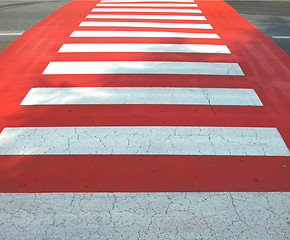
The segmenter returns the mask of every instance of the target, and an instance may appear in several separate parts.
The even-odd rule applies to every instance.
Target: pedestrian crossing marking
[[[224,75],[243,76],[244,74],[240,67],[237,63],[204,62],[172,62],[150,61],[66,61],[68,62],[63,61],[61,62],[50,62],[42,74],[48,75],[46,74],[177,74],[184,75],[188,74],[199,75]]]
[[[213,33],[194,33],[188,32],[190,33],[184,32],[169,32],[147,31],[80,31],[76,30],[69,36],[72,37],[127,37],[132,38],[132,37],[153,38],[184,38],[211,39],[220,39],[220,38],[217,34]]]
[[[62,53],[75,52],[85,52],[83,53],[90,52],[155,52],[172,53],[176,52],[183,53],[213,53],[226,54],[230,54],[230,50],[228,49],[226,45],[197,44],[148,44],[126,43],[76,43],[64,44],[61,47],[58,52]]]
[[[274,71],[268,63],[263,66],[258,58],[272,59],[259,48],[257,42],[265,44],[270,50],[271,44],[255,33],[242,38],[236,38],[250,29],[231,12],[222,21],[219,17],[222,13],[215,2],[208,4],[201,1],[195,6],[192,1],[129,1],[112,1],[81,3],[75,0],[67,9],[66,20],[58,12],[53,19],[43,20],[51,30],[38,28],[20,37],[25,49],[15,61],[17,67],[14,72],[4,72],[4,79],[9,76],[10,84],[12,80],[19,79],[18,73],[29,67],[20,80],[22,85],[16,84],[15,97],[4,93],[3,101],[9,105],[4,107],[4,129],[0,135],[0,162],[5,169],[8,164],[22,164],[21,173],[16,175],[13,168],[8,169],[7,179],[13,190],[68,191],[66,187],[49,180],[59,174],[62,182],[69,182],[71,191],[86,191],[87,179],[93,176],[96,184],[89,187],[90,191],[158,191],[249,190],[261,190],[261,181],[267,190],[290,189],[285,183],[289,178],[281,166],[284,161],[289,159],[289,133],[287,136],[287,116],[283,110],[281,99],[285,100],[284,93],[277,97],[280,87],[273,82],[276,72],[286,75],[281,66]],[[68,165],[72,171],[85,172],[84,177],[78,180],[68,170]],[[248,53],[253,50],[253,57],[259,64],[248,63]],[[46,177],[38,176],[37,170],[45,167]],[[281,104],[278,117],[274,104]],[[98,184],[99,174],[103,174],[102,183]],[[136,179],[137,174],[139,179],[133,183],[126,180]],[[174,5],[160,7],[162,3]],[[20,186],[24,178],[26,187]],[[212,182],[218,182],[218,189],[214,186]],[[63,31],[63,26],[68,26],[67,31]],[[262,75],[267,77],[267,81],[262,80]],[[259,179],[259,183],[248,178]],[[254,35],[259,41],[252,41]],[[83,7],[79,13],[76,8]],[[234,24],[241,24],[238,29]],[[277,60],[282,58],[277,53]],[[152,178],[151,183],[145,183]],[[4,186],[4,190],[11,188]]]
[[[263,106],[257,95],[253,89],[242,89],[220,88],[191,88],[145,87],[98,87],[79,87],[67,88],[32,88],[21,103],[21,105],[31,105],[76,104],[171,104],[194,105],[225,105],[248,106]]]
[[[97,4],[97,7],[125,7],[123,6],[128,7],[197,7],[197,4],[184,4],[172,3],[174,4],[165,3],[159,4],[161,3],[146,3],[148,4],[140,3],[136,3],[132,4],[128,3],[112,4],[104,3],[101,3]]]
[[[178,126],[174,127],[157,126],[149,127],[145,126],[139,127],[125,127],[120,126],[116,127],[51,127],[5,128],[0,135],[0,155],[49,155],[53,154],[62,155],[106,154],[121,155],[227,155],[250,156],[290,156],[290,153],[279,133],[276,128],[232,127],[182,127]]]
[[[183,23],[159,23],[139,22],[100,22],[86,21],[82,21],[79,26],[82,27],[136,27],[141,28],[145,27],[150,28],[178,28],[197,29],[212,29],[212,26],[209,24],[203,24]]]
[[[196,20],[201,21],[206,20],[206,17],[204,16],[187,16],[169,15],[122,15],[116,15],[98,14],[90,14],[85,17],[88,19],[101,19],[105,18],[114,19],[145,19],[166,20]]]
[[[164,2],[168,3],[172,2],[181,3],[186,3],[191,2],[189,3],[194,3],[194,0],[102,0],[99,2],[104,3],[118,3],[125,2],[123,3],[127,2],[125,3],[131,2],[129,3],[133,2],[135,3],[142,2]]]
[[[91,12],[151,12],[170,13],[202,13],[202,11],[198,9],[176,9],[154,8],[93,8]]]

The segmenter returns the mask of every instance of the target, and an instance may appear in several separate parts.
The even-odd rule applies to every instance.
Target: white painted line
[[[272,38],[277,39],[290,39],[290,36],[272,36]]]
[[[98,15],[92,15],[92,14],[85,17],[88,19],[101,19],[105,18],[114,19],[154,19],[171,20],[208,20],[203,16],[182,16],[164,15]]]
[[[166,3],[135,3],[131,4],[129,3],[111,4],[101,4],[103,3],[95,5],[98,7],[197,7],[197,4],[184,4],[172,3],[174,4]]]
[[[220,39],[220,38],[217,34],[213,33],[188,33],[176,32],[172,32],[140,31],[75,31],[69,36],[72,37],[141,37],[172,38],[196,38],[201,39],[199,38],[206,39]]]
[[[51,105],[74,104],[170,104],[193,105],[225,105],[248,106],[263,106],[259,98],[253,89],[212,88],[179,88],[157,87],[77,87],[73,87],[71,88],[32,88],[21,103],[21,105]]]
[[[8,31],[0,31],[0,36],[18,36],[23,34],[25,32],[23,31],[18,32]]]
[[[0,234],[3,240],[29,239],[33,236],[46,236],[42,239],[63,239],[76,240],[85,239],[109,239],[113,240],[128,239],[166,240],[197,239],[242,239],[284,240],[289,239],[289,206],[290,192],[121,192],[93,192],[79,193],[67,192],[65,193],[0,193],[0,200],[1,206],[0,210],[1,228],[5,230]],[[170,182],[174,181],[174,177],[162,180],[166,183],[164,189],[185,189],[181,186],[177,188],[179,180],[175,180],[177,186],[170,186]],[[92,185],[97,185],[103,187],[103,181],[90,183],[88,178],[89,189],[93,189]],[[124,179],[123,171],[115,179]],[[58,183],[65,191],[67,183]],[[72,187],[82,189],[83,185],[79,184]],[[114,181],[105,180],[110,187]],[[116,188],[125,184],[116,182]],[[220,189],[216,181],[212,186]],[[97,227],[98,232],[94,234],[94,238],[89,235],[95,232]],[[25,159],[17,160],[25,165]],[[127,181],[135,181],[133,177]],[[96,176],[89,179],[99,179]],[[70,164],[69,158],[66,164]],[[80,183],[87,181],[82,179]]]
[[[159,155],[226,155],[255,156],[290,156],[290,152],[276,128],[238,127],[163,127],[156,126],[127,127],[117,126],[119,127],[31,127],[5,128],[0,135],[0,155],[51,155],[55,154],[59,155],[82,154],[99,154]]]
[[[195,53],[213,53],[230,54],[230,50],[228,49],[226,45],[220,45],[198,44],[149,44],[127,43],[116,43],[118,44],[112,43],[76,43],[74,44],[63,44],[58,52],[64,53],[65,52],[166,52]]]
[[[189,3],[194,3],[194,0],[102,0],[99,2],[104,3],[122,3],[122,2],[126,3],[131,2],[129,3],[134,2],[158,2],[156,3],[163,2],[169,3],[171,2],[176,3],[174,2],[181,3],[186,3],[191,2]]]
[[[227,63],[205,62],[182,62],[136,61],[72,61],[68,62],[50,62],[42,74],[112,74],[187,74],[210,75],[235,75],[242,76],[244,75],[241,69],[237,63]]]
[[[209,24],[202,24],[182,23],[157,23],[137,22],[98,22],[86,21],[82,21],[79,26],[82,27],[131,27],[135,27],[144,28],[142,27],[151,28],[180,28],[199,29],[213,29],[211,25]]]
[[[90,12],[159,12],[178,13],[202,13],[202,11],[198,9],[169,9],[159,8],[161,9],[153,8],[92,8],[94,9]]]

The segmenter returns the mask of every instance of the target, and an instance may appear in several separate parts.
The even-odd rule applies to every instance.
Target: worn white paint
[[[69,36],[72,37],[140,37],[145,38],[143,37],[164,38],[192,38],[211,39],[220,39],[220,38],[217,34],[213,33],[197,33],[169,32],[147,31],[75,31]]]
[[[149,44],[127,43],[74,43],[70,44],[63,44],[61,48],[57,51],[61,53],[72,52],[159,52],[166,53],[164,52],[171,53],[175,52],[184,53],[213,53],[230,54],[230,50],[228,49],[226,45],[220,45],[198,44]]]
[[[88,19],[102,19],[106,18],[111,19],[153,19],[172,20],[205,20],[207,19],[203,16],[184,16],[166,15],[119,15],[113,14],[115,15],[95,14],[89,14],[89,15],[85,17]]]
[[[130,240],[143,239],[149,240],[205,239],[237,239],[276,240],[289,239],[289,226],[290,192],[284,192],[167,192],[155,193],[0,193],[0,238],[4,240],[29,239],[64,239],[77,240],[82,239],[93,240],[97,239],[101,240],[117,240],[122,239]]]
[[[161,3],[159,2],[174,3],[186,3],[191,2],[189,3],[194,3],[194,0],[102,0],[99,2],[104,3],[122,3],[122,2],[126,3],[131,2],[129,3],[134,2],[143,2],[141,3],[146,2],[154,2]]]
[[[212,88],[185,88],[153,87],[74,87],[68,88],[32,88],[21,103],[21,105],[43,105],[66,104],[172,104],[195,105],[231,105],[254,106],[263,106],[259,98],[253,89]]]
[[[0,36],[18,36],[23,34],[25,32],[23,31],[0,31]]]
[[[228,63],[206,62],[172,62],[150,61],[72,61],[66,62],[50,62],[42,74],[187,74],[210,75],[236,75],[240,76],[244,75],[241,69],[237,63]]]
[[[188,4],[170,3],[132,3],[118,3],[116,4],[100,3],[95,6],[100,7],[197,7],[197,4]]]
[[[290,36],[272,36],[272,38],[277,39],[290,39]]]
[[[176,9],[156,8],[94,8],[93,7],[92,12],[158,12],[177,13],[202,13],[202,11],[198,9],[182,9],[178,8]]]
[[[229,155],[252,156],[290,156],[290,152],[276,128],[252,127],[184,127],[172,126],[174,127],[159,126],[125,127],[120,126],[116,127],[26,127],[4,128],[0,135],[0,155],[68,155],[75,154],[79,155],[88,154],[96,154],[100,155],[104,154],[153,155]]]
[[[145,28],[143,27],[150,28],[178,28],[199,29],[213,29],[211,25],[209,24],[204,24],[184,23],[159,23],[139,22],[110,22],[88,21],[84,21],[79,24],[80,27],[128,27]]]

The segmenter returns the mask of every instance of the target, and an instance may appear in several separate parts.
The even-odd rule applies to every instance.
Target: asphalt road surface
[[[257,28],[270,38],[286,52],[290,55],[290,18],[289,13],[290,5],[290,1],[225,1],[233,7],[244,17]],[[0,50],[4,49],[9,44],[17,38],[22,33],[62,6],[71,0],[29,0],[18,1],[10,0],[0,0]]]
[[[290,54],[290,1],[225,1],[233,7],[244,17],[252,24],[270,38],[287,53]]]
[[[20,1],[8,0],[0,0],[0,50],[4,49],[8,45],[18,37],[22,33],[27,30],[47,16],[71,0],[24,0]]]

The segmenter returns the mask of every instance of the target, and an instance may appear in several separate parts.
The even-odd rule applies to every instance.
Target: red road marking
[[[288,157],[249,157],[207,156],[201,157],[183,156],[179,157],[173,156],[142,156],[106,155],[100,156],[85,155],[81,156],[9,156],[1,160],[1,192],[110,192],[114,191],[119,192],[139,192],[148,191],[152,192],[175,191],[199,191],[203,192],[214,191],[289,191],[289,168],[282,167],[290,162]]]
[[[241,126],[248,127],[274,127],[274,125],[268,117],[263,108],[259,107],[229,106],[209,106],[159,105],[86,105],[78,106],[74,105],[58,106],[51,106],[22,106],[17,115],[11,118],[7,126],[12,127],[22,126],[25,127],[31,127],[40,126],[44,127],[55,126],[88,126],[178,126],[226,126],[237,127]]]
[[[213,25],[213,30],[196,30],[193,32],[216,32],[222,40],[180,39],[169,39],[165,43],[183,43],[226,44],[233,53],[229,56],[214,54],[146,54],[134,53],[82,54],[76,53],[56,54],[63,43],[82,42],[160,42],[162,39],[122,38],[115,39],[99,38],[68,38],[74,30],[89,29],[77,27],[95,6],[96,1],[75,1],[66,5],[26,32],[0,53],[1,96],[0,129],[5,127],[36,126],[174,126],[260,126],[277,127],[289,149],[290,147],[290,116],[289,109],[290,99],[289,90],[290,63],[289,56],[263,34],[251,25],[226,3],[219,1],[195,1],[207,19],[206,23]],[[290,157],[249,157],[227,156],[106,156],[86,155],[84,156],[0,156],[0,192],[38,192],[65,191],[69,192],[102,191],[290,191]],[[212,87],[254,88],[264,105],[263,107],[199,106],[138,106],[134,105],[120,106],[116,105],[108,106],[23,106],[19,105],[31,87],[47,87],[51,86],[133,86]],[[115,75],[88,75],[42,76],[41,74],[50,61],[73,60],[118,60],[193,61],[238,62],[245,73],[245,77],[213,76]]]

